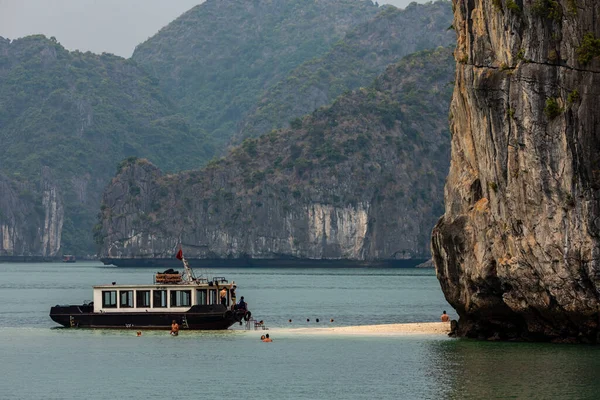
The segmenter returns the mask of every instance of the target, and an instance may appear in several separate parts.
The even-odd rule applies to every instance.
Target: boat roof
[[[118,284],[114,283],[101,285],[94,285],[93,288],[97,289],[117,288],[121,289],[126,288],[131,288],[135,289],[140,288],[163,288],[167,287],[174,288],[179,288],[183,287],[188,288],[196,288],[200,287],[205,288],[224,288],[237,287],[235,281],[229,282],[220,276],[210,281],[204,280],[193,282],[187,282],[183,281],[179,282],[159,282],[144,284]]]

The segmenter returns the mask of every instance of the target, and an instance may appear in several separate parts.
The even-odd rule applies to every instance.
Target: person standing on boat
[[[231,304],[235,307],[232,308],[235,308],[236,302],[236,297],[235,290],[237,286],[236,286],[234,281],[233,281],[230,287],[231,300]]]
[[[220,294],[221,304],[227,307],[227,290],[224,286],[220,291]]]
[[[174,336],[177,336],[179,331],[179,326],[175,319],[174,321],[173,319],[171,327],[171,331],[170,334]]]
[[[244,300],[244,296],[242,296],[239,303],[237,308],[241,310],[247,310],[247,305]]]

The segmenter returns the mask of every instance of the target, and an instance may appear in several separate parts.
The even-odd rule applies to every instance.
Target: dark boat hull
[[[232,311],[221,305],[194,306],[185,312],[174,312],[170,311],[160,312],[122,312],[94,313],[92,306],[81,305],[59,306],[51,307],[50,317],[56,322],[66,327],[113,329],[170,329],[173,320],[177,321],[181,330],[223,330],[243,320],[245,312],[240,310]]]
[[[430,259],[424,258],[377,260],[366,261],[339,259],[302,259],[290,257],[285,258],[264,259],[241,258],[221,259],[212,259],[186,258],[191,268],[233,268],[260,267],[269,268],[273,267],[282,268],[341,268],[364,267],[374,267],[381,268],[385,267],[402,268],[412,268]],[[100,261],[107,265],[114,265],[118,267],[127,267],[142,268],[142,267],[163,269],[168,268],[176,269],[181,266],[181,261],[175,258],[101,258]]]

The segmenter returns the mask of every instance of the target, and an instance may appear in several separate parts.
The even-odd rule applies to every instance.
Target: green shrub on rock
[[[571,104],[579,100],[580,98],[580,96],[578,90],[574,89],[568,96],[568,103]]]
[[[557,0],[535,0],[532,6],[532,11],[534,15],[554,20],[558,22],[562,19],[563,13],[562,8],[560,4]]]
[[[584,37],[581,44],[577,49],[578,61],[582,64],[587,64],[595,58],[600,56],[600,39],[595,38],[594,33],[587,33]]]
[[[513,0],[507,0],[507,1],[506,5],[508,10],[516,14],[520,14],[519,15],[523,12],[522,11],[518,4]]]
[[[544,109],[544,111],[549,120],[551,120],[559,116],[563,111],[563,110],[558,101],[556,98],[548,98],[546,101],[546,105]]]

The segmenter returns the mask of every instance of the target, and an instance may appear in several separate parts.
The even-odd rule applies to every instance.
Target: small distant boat
[[[93,301],[79,305],[58,305],[51,307],[50,314],[51,319],[66,327],[134,329],[170,329],[173,321],[177,322],[182,330],[219,330],[228,328],[235,323],[250,319],[251,314],[246,305],[241,308],[235,304],[235,291],[237,287],[234,281],[230,283],[223,277],[214,277],[210,281],[206,278],[196,278],[184,257],[180,248],[177,256],[184,264],[184,274],[171,269],[155,274],[153,284],[118,285],[115,283],[93,287]]]
[[[73,255],[64,255],[63,258],[62,262],[69,263],[75,263],[76,261],[76,257]]]

